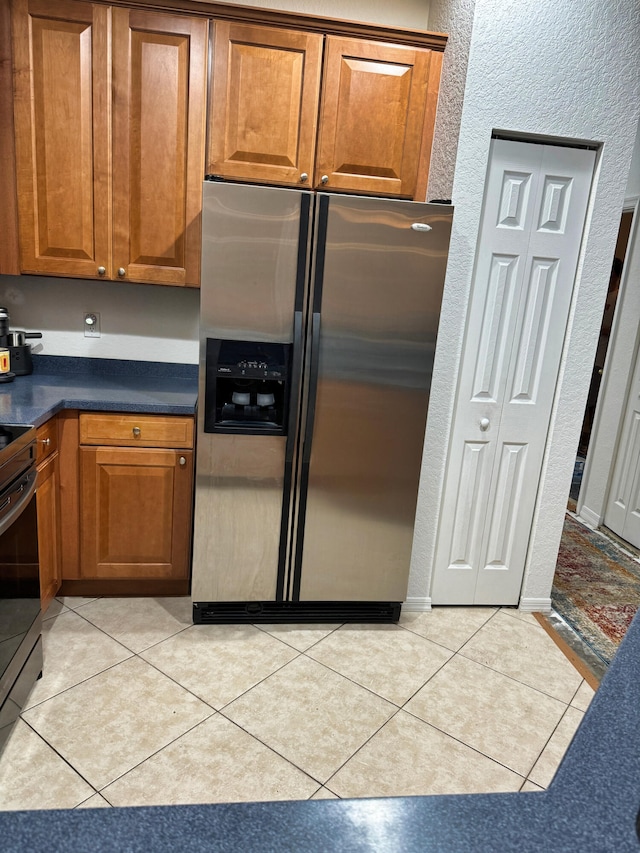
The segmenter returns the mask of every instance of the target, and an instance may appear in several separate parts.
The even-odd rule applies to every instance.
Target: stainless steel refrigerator
[[[199,393],[192,591],[194,622],[355,621],[394,621],[406,592],[429,393],[453,210],[450,206],[208,181],[203,186],[203,229]]]

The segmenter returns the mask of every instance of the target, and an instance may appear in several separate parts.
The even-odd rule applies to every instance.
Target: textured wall
[[[640,108],[640,5],[621,1],[603,4],[598,0],[568,0],[562,3],[532,3],[528,0],[477,0],[452,197],[456,208],[435,367],[421,483],[409,595],[416,600],[428,596],[447,449],[480,216],[491,133],[494,128],[526,133],[594,140],[604,143],[598,163],[570,317],[542,474],[522,594],[525,599],[549,598],[582,414],[584,408]]]
[[[475,5],[476,0],[431,0],[429,19],[429,30],[447,33],[449,37],[444,56],[431,160],[427,199],[451,198],[462,109]]]

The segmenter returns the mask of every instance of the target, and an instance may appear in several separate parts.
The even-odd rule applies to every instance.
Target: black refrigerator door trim
[[[304,540],[304,531],[309,473],[318,382],[322,294],[324,276],[325,254],[329,204],[330,200],[328,196],[321,195],[319,199],[318,214],[318,224],[316,242],[316,257],[311,325],[310,333],[311,337],[308,402],[306,414],[300,483],[300,491],[297,524],[296,549],[293,576],[292,600],[298,602],[300,598],[301,575]]]
[[[282,601],[286,598],[287,562],[290,539],[290,516],[291,512],[295,449],[297,437],[297,422],[300,403],[303,367],[304,345],[303,315],[305,284],[307,279],[307,270],[311,205],[311,195],[304,192],[301,196],[298,250],[297,262],[293,335],[293,353],[291,369],[287,438],[284,473],[280,536],[276,590],[276,601]]]

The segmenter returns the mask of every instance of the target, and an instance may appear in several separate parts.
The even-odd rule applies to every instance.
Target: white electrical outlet
[[[84,316],[84,336],[96,338],[101,337],[100,320],[100,313],[88,312]]]

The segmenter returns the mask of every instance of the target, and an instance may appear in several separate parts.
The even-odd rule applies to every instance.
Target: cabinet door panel
[[[214,67],[210,114],[208,165],[207,172],[221,176],[275,183],[299,183],[301,174],[312,175],[318,110],[321,59],[323,36],[315,34],[220,22],[215,25]]]
[[[104,276],[110,273],[110,224],[108,76],[107,36],[109,12],[107,8],[79,2],[47,2],[43,0],[19,0],[14,5],[13,25],[14,63],[16,74],[15,97],[15,119],[18,198],[22,271],[89,277],[98,277],[98,267],[104,267]]]
[[[430,51],[407,47],[328,36],[321,107],[320,132],[315,182],[317,186],[333,189],[412,197],[415,193],[423,128],[430,57]]]
[[[40,572],[41,607],[44,612],[53,598],[57,593],[61,585],[60,522],[60,510],[58,490],[59,486],[59,457],[57,451],[49,456],[38,468],[38,476],[36,497],[38,520],[38,544]]]
[[[192,504],[192,451],[138,449],[84,448],[80,448],[82,503],[81,540],[81,574],[83,578],[127,578],[131,579],[188,577],[191,508]],[[186,464],[179,464],[182,456]]]
[[[113,9],[113,75],[114,97],[113,127],[114,189],[114,272],[116,278],[180,285],[199,284],[201,184],[204,172],[206,57],[208,22],[201,20],[149,12]]]

